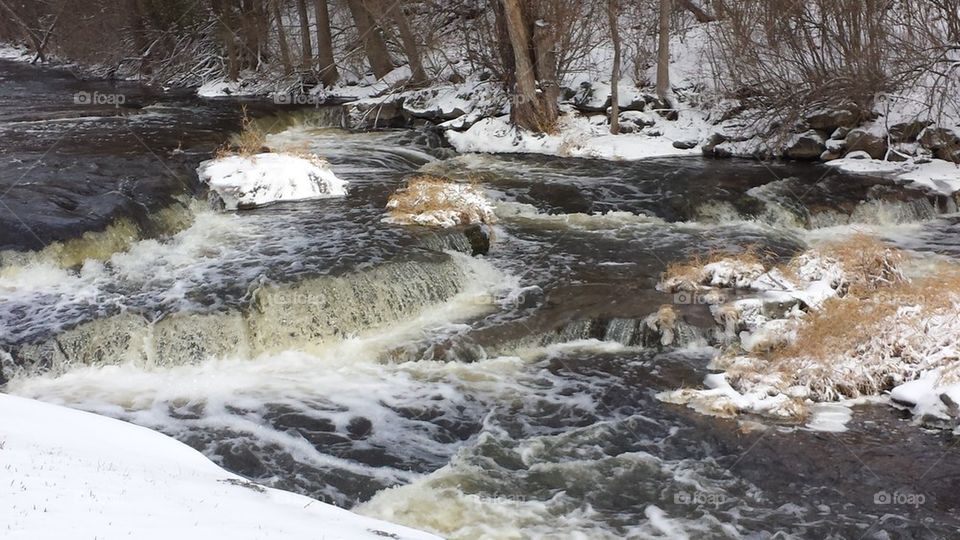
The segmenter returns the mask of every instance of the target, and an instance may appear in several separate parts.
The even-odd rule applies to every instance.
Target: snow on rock
[[[4,468],[4,484],[0,492],[0,504],[4,508],[3,537],[8,540],[32,540],[78,538],[159,540],[224,538],[241,539],[314,539],[319,538],[437,540],[433,535],[366,517],[303,496],[254,484],[217,466],[194,449],[154,431],[117,420],[19,397],[0,394],[0,459]]]
[[[386,207],[390,213],[384,220],[391,223],[446,227],[474,224],[491,224],[497,221],[492,204],[480,188],[474,185],[454,182],[430,176],[420,176],[411,180],[406,187],[399,190],[390,197]]]
[[[846,243],[809,250],[794,259],[786,271],[768,270],[748,285],[757,295],[710,306],[725,348],[709,367],[725,373],[708,376],[704,389],[684,389],[660,394],[660,400],[684,404],[705,413],[727,415],[748,412],[780,418],[800,419],[819,410],[823,417],[811,421],[811,429],[842,429],[842,414],[818,407],[822,404],[880,395],[885,389],[906,382],[892,391],[894,400],[911,408],[917,414],[943,418],[960,416],[960,318],[960,298],[947,292],[958,271],[949,269],[915,282],[908,281],[901,270],[903,255],[879,243],[856,237]],[[947,374],[927,377],[923,374],[940,368]],[[725,260],[724,270],[736,265]],[[727,287],[735,285],[737,280],[726,280]]]
[[[197,171],[201,181],[205,183],[222,199],[225,209],[230,210],[254,208],[275,202],[338,197],[346,195],[346,182],[336,176],[325,161],[314,155],[301,156],[273,153],[263,153],[249,156],[233,155],[206,161],[200,164]]]
[[[910,159],[900,162],[894,162],[875,159],[863,159],[870,156],[859,154],[855,155],[851,154],[844,158],[830,161],[828,165],[838,168],[846,172],[863,174],[889,176],[901,181],[911,183],[925,187],[934,192],[949,195],[960,190],[960,164],[938,159]]]

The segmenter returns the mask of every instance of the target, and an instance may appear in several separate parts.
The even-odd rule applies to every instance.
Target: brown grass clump
[[[433,221],[447,222],[449,224],[494,224],[497,218],[489,206],[481,189],[477,185],[453,182],[441,177],[429,175],[420,175],[410,179],[405,187],[400,189],[391,196],[387,204],[390,216],[395,222],[404,223],[434,224]]]
[[[266,133],[257,125],[253,119],[248,116],[245,105],[241,110],[242,118],[241,131],[233,136],[230,141],[219,148],[215,153],[215,157],[220,158],[236,155],[247,157],[263,152],[267,149],[266,144]]]
[[[670,263],[662,274],[660,282],[666,292],[695,291],[706,285],[709,278],[703,268],[709,264],[719,262],[726,262],[738,267],[760,266],[766,269],[771,264],[774,254],[762,252],[758,246],[751,245],[739,252],[733,252],[718,250],[712,250],[705,255],[697,254],[684,261]]]
[[[820,254],[838,261],[845,270],[849,287],[849,293],[859,296],[867,295],[872,291],[906,282],[901,267],[905,259],[904,254],[899,250],[884,243],[875,237],[864,234],[857,234],[845,240],[828,244],[817,250]]]

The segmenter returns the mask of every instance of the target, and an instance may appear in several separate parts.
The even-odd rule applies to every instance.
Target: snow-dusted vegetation
[[[469,184],[459,183],[428,176],[419,176],[409,180],[406,186],[391,195],[386,207],[388,211],[387,221],[394,223],[444,227],[477,224],[492,224],[496,222],[496,216],[491,202],[478,186]]]
[[[957,285],[960,266],[945,262],[910,278],[905,275],[906,255],[871,238],[860,235],[844,242],[824,245],[798,255],[785,266],[762,265],[755,258],[723,257],[703,265],[698,261],[668,271],[661,286],[668,291],[693,291],[710,304],[723,350],[710,366],[720,372],[706,377],[706,389],[684,389],[660,394],[662,400],[686,404],[711,414],[755,413],[799,420],[807,416],[813,404],[891,394],[896,403],[910,408],[916,413],[950,418],[946,411],[956,412],[958,348],[960,298]],[[733,289],[740,289],[746,296],[726,302]]]

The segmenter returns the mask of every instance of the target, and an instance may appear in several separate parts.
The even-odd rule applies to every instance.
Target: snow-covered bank
[[[704,413],[726,415],[749,413],[796,420],[808,417],[817,404],[880,396],[890,391],[892,399],[921,417],[944,419],[957,417],[960,334],[960,300],[955,289],[960,269],[947,263],[910,280],[902,270],[908,262],[905,255],[867,237],[856,237],[847,242],[804,252],[784,268],[759,267],[753,262],[733,259],[688,267],[697,279],[684,279],[684,271],[664,279],[663,288],[669,291],[694,291],[702,301],[710,303],[724,349],[709,367],[720,372],[707,375],[704,389],[684,389],[661,393],[660,400],[689,406]],[[739,288],[737,300],[725,301]]]
[[[263,153],[250,156],[234,155],[218,158],[201,163],[197,170],[200,180],[208,184],[211,190],[219,196],[227,210],[254,208],[275,202],[337,197],[346,195],[346,182],[336,176],[325,161],[315,155],[301,156],[273,153]]]
[[[117,420],[0,393],[0,458],[4,466],[5,481],[0,489],[0,502],[5,510],[3,538],[28,540],[73,538],[202,539],[212,538],[251,539],[329,538],[348,539],[437,539],[433,535],[358,515],[306,497],[253,484],[214,465],[200,453],[159,433]]]
[[[615,135],[610,135],[608,118],[603,113],[586,116],[570,111],[561,116],[557,134],[536,134],[511,126],[506,116],[481,120],[464,132],[448,131],[447,136],[451,144],[460,152],[497,153],[533,153],[571,157],[594,158],[617,160],[634,160],[658,157],[692,155],[700,154],[699,144],[705,130],[704,112],[692,110],[681,111],[678,121],[668,121],[651,112],[629,111],[621,114],[622,121],[637,131]]]

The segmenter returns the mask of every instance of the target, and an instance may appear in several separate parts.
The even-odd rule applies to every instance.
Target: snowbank
[[[347,183],[336,176],[325,161],[313,154],[304,157],[286,154],[265,153],[249,156],[234,155],[206,161],[200,164],[197,171],[201,181],[208,184],[211,190],[221,198],[227,210],[253,208],[280,201],[290,201],[345,196]]]
[[[658,157],[692,155],[700,155],[699,143],[706,131],[705,113],[690,109],[679,111],[679,119],[675,121],[664,120],[654,113],[643,113],[644,119],[639,125],[647,126],[634,133],[610,135],[607,116],[602,114],[583,116],[568,111],[559,118],[558,133],[549,135],[529,132],[510,125],[508,116],[481,119],[464,132],[447,131],[447,138],[457,151],[464,153],[470,152],[489,153],[532,153],[570,157],[593,158],[616,160],[635,160]],[[624,122],[630,119],[632,111],[628,111],[621,115]]]
[[[847,157],[827,162],[827,165],[852,173],[890,176],[900,181],[916,184],[927,188],[934,192],[949,195],[960,190],[960,164],[938,159],[910,159],[906,161],[898,162],[870,159],[861,152]]]
[[[3,538],[31,540],[73,538],[134,538],[148,540],[227,538],[236,539],[304,539],[329,538],[381,540],[386,537],[401,539],[437,539],[432,535],[359,515],[306,497],[254,484],[223,470],[187,446],[151,430],[104,417],[23,398],[0,394],[0,458],[4,467],[4,482],[0,494],[0,504],[4,509]]]
[[[411,180],[406,187],[399,190],[391,196],[386,206],[390,213],[384,220],[391,223],[446,227],[474,224],[491,224],[497,222],[491,202],[478,187],[468,184],[458,183],[427,176],[421,176]]]
[[[25,47],[21,47],[2,43],[0,43],[0,60],[8,60],[22,62],[31,62],[35,57],[37,55]]]

